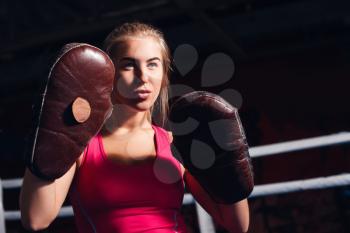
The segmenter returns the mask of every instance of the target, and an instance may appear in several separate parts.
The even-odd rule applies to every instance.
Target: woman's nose
[[[135,75],[136,75],[136,78],[140,81],[144,83],[148,82],[149,80],[149,79],[146,68],[142,67],[138,67],[138,68]]]

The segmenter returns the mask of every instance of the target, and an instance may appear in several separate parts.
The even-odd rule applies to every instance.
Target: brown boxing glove
[[[27,149],[25,155],[26,164],[33,174],[45,180],[53,180],[63,175],[73,164],[84,149],[89,141],[101,128],[112,111],[111,94],[113,87],[113,83],[115,72],[113,63],[109,57],[101,50],[88,44],[76,43],[64,45],[60,54],[50,70],[44,91],[34,113],[34,126],[27,143]]]
[[[231,105],[218,95],[203,91],[195,91],[182,96],[171,105],[169,118],[171,130],[173,131],[173,147],[172,149],[174,156],[182,162],[186,168],[197,180],[213,199],[215,202],[223,204],[232,204],[248,197],[252,191],[254,186],[252,169],[246,137],[236,108]]]

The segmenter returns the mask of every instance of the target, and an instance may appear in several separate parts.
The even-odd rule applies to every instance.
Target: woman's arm
[[[73,179],[76,168],[76,163],[74,163],[70,169],[61,177],[53,181],[45,181],[38,178],[29,171],[29,169],[26,169],[20,194],[19,202],[21,214],[21,221],[24,228],[35,231],[47,228],[56,217],[60,210],[66,197]]]
[[[231,205],[225,205],[216,203],[201,186],[195,178],[180,164],[187,190],[193,195],[196,200],[215,220],[217,222],[230,232],[233,233],[240,233],[247,232],[249,227],[249,208],[247,199],[243,200]],[[172,143],[173,139],[172,132],[168,130],[169,143]]]
[[[193,195],[196,200],[214,219],[216,221],[231,233],[240,233],[248,231],[249,223],[249,209],[247,199],[245,199],[234,204],[229,205],[219,204],[215,202],[201,186],[195,178],[185,169],[184,178],[188,191]]]

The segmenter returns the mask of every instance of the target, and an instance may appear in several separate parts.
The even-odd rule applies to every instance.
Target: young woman
[[[46,228],[56,217],[67,195],[70,199],[74,210],[77,227],[80,233],[97,232],[155,232],[186,232],[185,224],[180,212],[185,186],[216,221],[230,232],[247,232],[249,223],[249,211],[246,199],[231,205],[216,204],[194,178],[171,154],[170,145],[172,141],[172,133],[163,129],[168,113],[168,97],[170,62],[169,50],[161,32],[150,25],[139,23],[125,23],[111,32],[105,41],[105,50],[113,61],[116,69],[115,83],[112,98],[114,106],[112,114],[98,134],[90,140],[89,144],[76,162],[65,175],[52,182],[40,180],[26,169],[20,197],[20,204],[23,226],[28,229],[37,230]],[[158,125],[152,119],[157,111]]]

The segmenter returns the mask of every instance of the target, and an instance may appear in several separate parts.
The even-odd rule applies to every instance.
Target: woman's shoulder
[[[89,146],[93,143],[99,143],[97,142],[99,135],[100,137],[100,132],[98,133],[91,138],[90,139],[83,151],[81,153],[76,161],[77,165],[77,168],[79,168],[83,162],[85,157],[85,155]]]
[[[169,142],[170,143],[172,143],[173,139],[173,136],[172,131],[167,130],[164,128],[160,126],[154,125],[152,126],[154,126],[158,128],[158,129],[162,131],[167,135]]]
[[[167,131],[169,140],[169,143],[172,143],[173,139],[173,136],[172,131]]]

